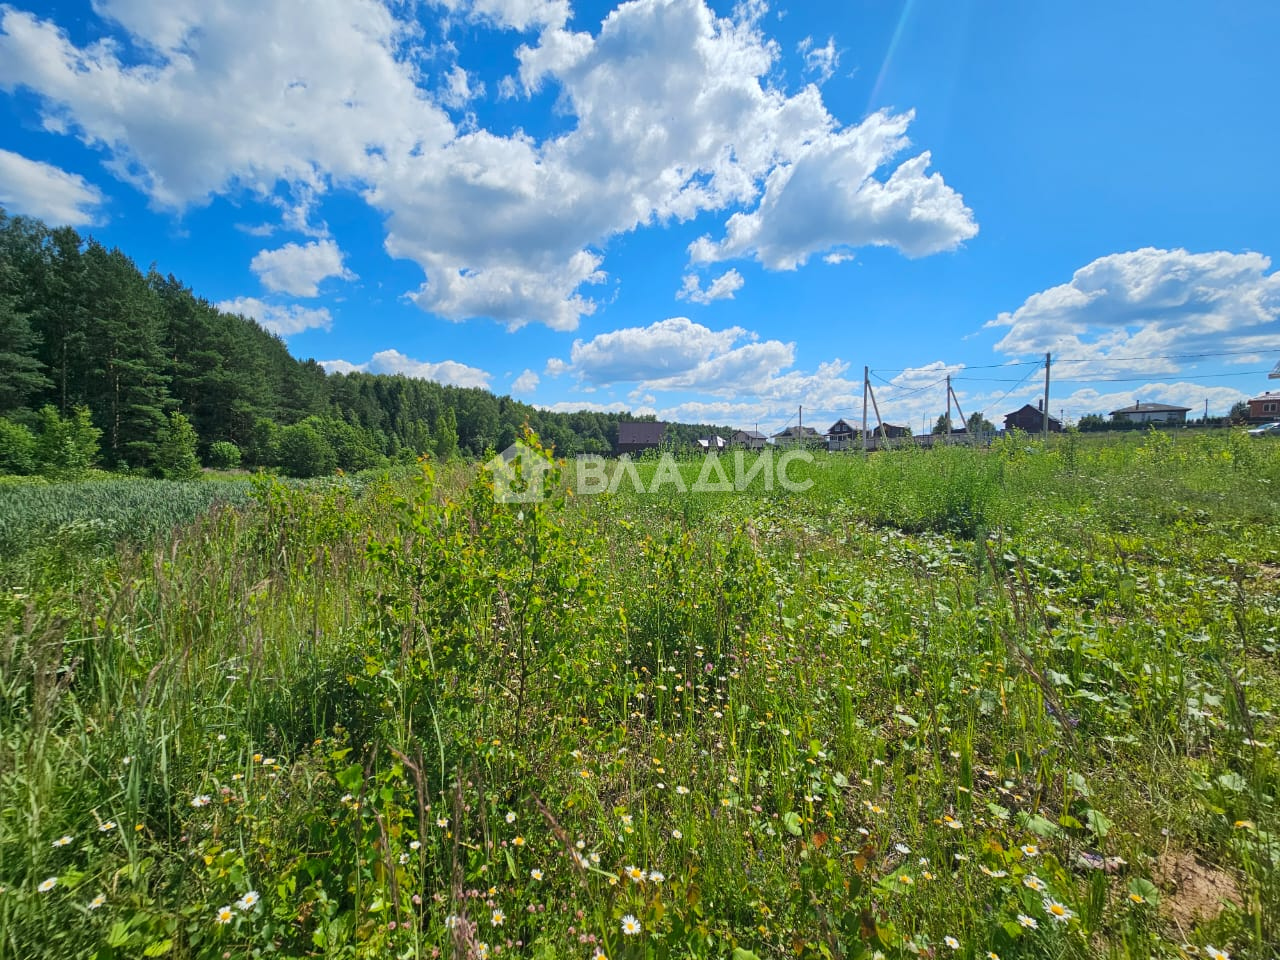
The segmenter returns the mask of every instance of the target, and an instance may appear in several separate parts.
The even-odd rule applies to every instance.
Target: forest
[[[0,208],[0,473],[71,474],[90,465],[123,472],[157,473],[165,443],[193,429],[199,458],[208,466],[278,467],[298,477],[364,469],[389,461],[476,456],[511,445],[526,424],[563,455],[613,451],[620,413],[555,413],[479,388],[465,388],[395,375],[358,373],[328,374],[316,360],[294,358],[283,339],[247,317],[225,313],[155,264],[144,274],[130,257],[68,227],[53,228],[35,219],[10,216]],[[726,427],[675,425],[668,435],[681,443]]]

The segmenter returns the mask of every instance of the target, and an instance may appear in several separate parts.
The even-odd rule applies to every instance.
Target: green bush
[[[206,461],[208,466],[214,469],[225,470],[233,469],[239,466],[241,461],[241,452],[238,446],[228,441],[217,441],[210,445]]]
[[[101,433],[92,423],[89,410],[84,406],[75,406],[68,417],[63,418],[53,406],[47,405],[36,414],[39,426],[35,460],[40,473],[61,478],[75,478],[85,475],[97,460]]]
[[[0,473],[26,475],[34,472],[36,464],[36,437],[27,427],[4,418],[0,418]]]
[[[198,437],[189,420],[179,412],[175,411],[170,414],[168,422],[159,430],[155,466],[164,479],[185,480],[198,478],[201,474],[200,465],[196,455]]]
[[[332,473],[336,467],[336,456],[332,447],[319,432],[306,422],[286,427],[280,431],[278,444],[280,465],[287,475],[298,477],[314,477]]]

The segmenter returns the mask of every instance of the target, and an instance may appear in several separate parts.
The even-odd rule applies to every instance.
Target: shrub
[[[235,444],[227,441],[217,441],[210,446],[206,460],[208,466],[214,469],[229,470],[238,467],[241,461],[241,451]]]
[[[37,415],[39,428],[35,451],[38,470],[42,473],[62,478],[72,478],[82,476],[95,464],[98,454],[98,442],[102,432],[92,424],[88,408],[84,406],[74,407],[69,417],[62,417],[52,405],[45,405]]]
[[[34,472],[36,464],[36,437],[27,427],[4,418],[0,418],[0,473],[26,475]]]
[[[196,454],[198,438],[194,429],[187,418],[179,412],[175,411],[170,414],[168,422],[160,429],[158,436],[158,446],[155,463],[157,469],[163,478],[177,480],[195,479],[200,476],[201,470]]]
[[[303,478],[331,474],[336,466],[336,456],[331,446],[320,433],[309,424],[301,423],[289,426],[280,431],[278,444],[280,465],[287,475]]]

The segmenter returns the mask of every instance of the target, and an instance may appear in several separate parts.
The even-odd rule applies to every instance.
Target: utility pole
[[[1050,381],[1051,353],[1046,351],[1045,360],[1045,376],[1044,395],[1042,409],[1042,434],[1043,440],[1047,443],[1049,432],[1049,403]]]
[[[862,450],[865,454],[868,449],[867,427],[868,425],[868,414],[869,366],[864,365],[864,384],[862,408],[862,420],[861,439]]]
[[[946,413],[944,422],[945,434],[943,440],[944,444],[950,443],[951,423],[951,377],[948,373],[946,377],[946,386],[947,398]]]

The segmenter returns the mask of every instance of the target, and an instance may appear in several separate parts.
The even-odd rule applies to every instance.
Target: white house
[[[1113,421],[1137,423],[1159,422],[1172,423],[1185,423],[1186,415],[1191,408],[1154,402],[1140,402],[1131,406],[1112,411],[1110,415]]]

